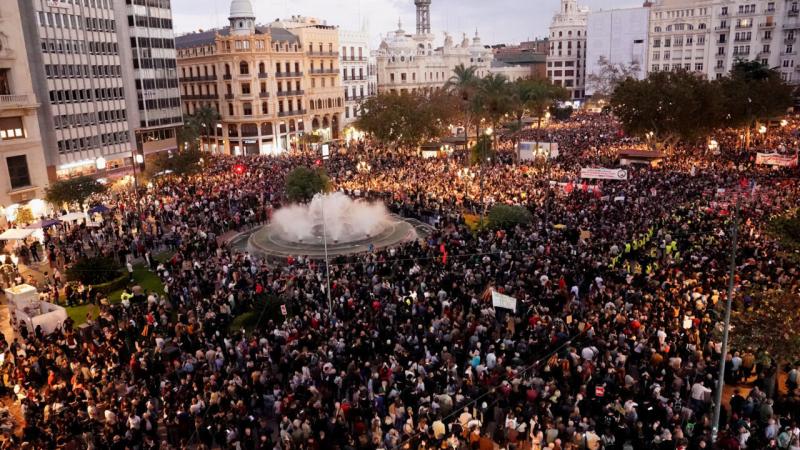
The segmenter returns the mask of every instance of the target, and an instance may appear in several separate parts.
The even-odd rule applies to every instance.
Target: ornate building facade
[[[420,89],[441,88],[453,74],[453,69],[460,64],[468,67],[475,66],[477,76],[482,77],[490,73],[501,73],[511,80],[531,76],[530,68],[526,67],[508,65],[494,61],[492,50],[483,45],[477,31],[471,40],[464,34],[460,43],[456,44],[451,36],[446,33],[443,46],[435,46],[435,38],[430,29],[430,0],[416,0],[417,15],[416,32],[412,34],[407,33],[399,21],[398,28],[383,39],[378,50],[375,52],[377,69],[377,88],[379,92],[413,92]]]
[[[274,154],[299,146],[302,135],[306,133],[320,134],[322,141],[339,138],[344,108],[343,91],[339,69],[339,48],[338,29],[316,19],[297,16],[258,27],[250,0],[232,0],[228,28],[188,34],[177,38],[178,65],[184,114],[194,114],[203,106],[218,110],[221,120],[209,133],[212,137],[202,145],[207,151],[231,154]]]

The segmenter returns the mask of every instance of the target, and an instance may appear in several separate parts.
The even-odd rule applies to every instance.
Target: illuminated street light
[[[788,121],[785,119],[781,120],[780,123],[781,127],[784,127],[788,125]]]
[[[144,156],[140,154],[136,154],[134,158],[135,162],[139,164],[142,164],[144,161]]]
[[[490,136],[493,134],[493,130],[492,127],[489,127],[484,130],[485,135]]]
[[[767,129],[765,125],[761,125],[758,130],[759,133],[763,135],[764,134],[766,133]]]
[[[107,162],[105,158],[101,156],[97,158],[96,158],[95,162],[97,170],[103,170],[107,167]]]

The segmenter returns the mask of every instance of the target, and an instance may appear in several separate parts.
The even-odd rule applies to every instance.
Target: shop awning
[[[60,217],[59,216],[59,220],[66,222],[71,222],[87,218],[86,214],[82,212],[72,212],[67,214]]]

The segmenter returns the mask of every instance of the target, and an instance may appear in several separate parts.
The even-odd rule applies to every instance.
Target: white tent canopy
[[[31,235],[35,231],[32,229],[18,229],[14,228],[16,229],[11,229],[7,230],[0,235],[0,240],[23,240]]]
[[[67,214],[60,217],[58,219],[64,222],[70,222],[79,220],[83,220],[87,219],[87,215],[85,213],[81,212],[72,212]]]

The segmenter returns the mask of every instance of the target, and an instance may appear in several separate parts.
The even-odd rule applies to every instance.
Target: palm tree
[[[480,100],[478,103],[482,109],[482,116],[489,121],[493,129],[496,129],[500,121],[510,110],[510,94],[508,80],[504,75],[491,73],[479,81],[477,93],[476,97]]]
[[[210,106],[204,106],[194,112],[196,113],[190,117],[195,121],[199,129],[202,130],[205,141],[209,147],[209,150],[211,147],[210,138],[212,134],[217,123],[221,119],[218,111]]]
[[[474,103],[478,83],[480,80],[477,75],[477,66],[466,66],[462,63],[457,66],[453,69],[453,74],[444,86],[445,90],[455,95],[461,101],[462,107],[462,112],[466,126],[465,127],[465,139],[467,142],[470,119],[475,119],[474,114],[478,109]],[[479,134],[479,121],[476,119],[476,138]]]

